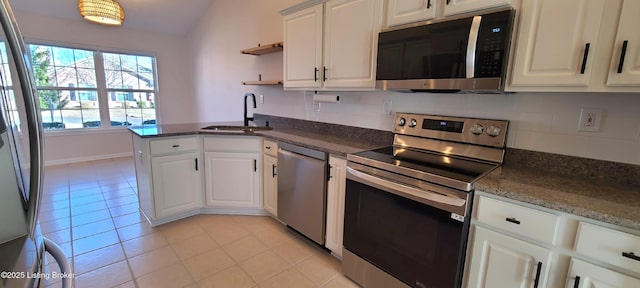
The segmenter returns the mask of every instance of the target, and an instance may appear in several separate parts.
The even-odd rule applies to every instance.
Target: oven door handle
[[[420,199],[455,207],[464,207],[467,201],[463,199],[451,197],[430,191],[417,188],[390,181],[364,173],[356,170],[350,167],[347,167],[347,173],[355,177],[364,182],[363,184],[371,184],[388,189],[392,191],[386,191],[402,197],[413,199]]]

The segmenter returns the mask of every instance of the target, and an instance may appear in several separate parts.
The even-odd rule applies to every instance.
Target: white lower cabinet
[[[565,287],[570,288],[623,288],[640,287],[640,279],[635,278],[592,264],[576,259],[572,259],[569,276]]]
[[[473,246],[468,287],[504,288],[523,287],[545,287],[552,259],[550,250],[545,248],[480,227],[476,227],[474,235]],[[537,281],[538,285],[533,286]]]
[[[262,208],[261,185],[260,177],[262,168],[261,153],[261,139],[257,137],[242,136],[238,137],[230,136],[208,136],[203,139],[204,144],[205,192],[206,206],[216,208],[250,208],[258,210]]]
[[[332,156],[329,156],[330,174],[327,191],[327,205],[326,228],[326,235],[325,246],[329,249],[336,255],[342,257],[343,239],[344,215],[346,180],[346,170],[347,162],[345,159]]]
[[[467,287],[472,288],[516,287],[527,288],[559,287],[576,288],[605,288],[640,287],[640,242],[640,231],[622,231],[622,228],[606,227],[573,215],[523,203],[500,199],[492,195],[476,191],[472,220],[472,226],[468,248],[465,276]]]
[[[198,214],[203,203],[202,190],[202,169],[200,161],[200,148],[197,136],[181,137],[143,138],[134,135],[133,139],[139,202],[140,208],[143,213],[153,225],[157,225],[193,215]]]
[[[199,209],[202,205],[201,174],[199,164],[199,154],[195,152],[189,153],[157,157],[152,157],[151,162],[155,208],[155,216],[159,218],[171,216],[187,211]]]

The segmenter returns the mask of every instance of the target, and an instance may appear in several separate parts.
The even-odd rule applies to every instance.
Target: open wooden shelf
[[[241,50],[241,53],[244,54],[257,55],[261,55],[269,53],[278,52],[283,50],[283,42],[276,42],[278,43],[274,43],[262,45],[259,44],[258,47],[251,48],[243,50]]]
[[[269,80],[265,81],[243,81],[242,84],[245,85],[279,85],[283,84],[283,81],[281,80]]]

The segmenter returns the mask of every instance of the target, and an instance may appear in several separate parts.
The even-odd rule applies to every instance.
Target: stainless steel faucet
[[[248,126],[249,122],[254,120],[254,117],[247,117],[247,98],[250,97],[252,98],[253,102],[253,108],[257,108],[256,103],[256,99],[254,94],[252,93],[246,93],[244,96],[244,126]]]

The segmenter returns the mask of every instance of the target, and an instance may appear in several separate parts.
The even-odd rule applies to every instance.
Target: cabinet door
[[[234,153],[212,152],[205,152],[206,188],[206,204],[211,206],[230,207],[239,207],[260,208],[261,203],[258,168],[259,164],[257,160],[259,155],[255,153]]]
[[[522,2],[521,19],[512,74],[512,86],[588,86],[593,64],[599,49],[598,44],[600,26],[603,19],[605,0],[528,0]]]
[[[277,158],[270,156],[265,155],[263,158],[263,203],[264,209],[273,215],[277,217]]]
[[[436,14],[436,0],[387,0],[386,25],[391,26],[427,20],[435,18]]]
[[[571,266],[566,285],[567,288],[617,288],[640,287],[640,279],[630,277],[626,275],[610,270],[585,262],[575,259],[571,259]]]
[[[523,288],[532,288],[537,279],[539,287],[546,287],[552,257],[549,250],[484,228],[476,226],[474,235],[468,287],[473,288],[512,288],[516,287]]]
[[[202,197],[201,180],[198,153],[190,153],[158,157],[153,157],[151,161],[152,165],[153,190],[155,205],[155,215],[157,218],[169,216],[200,208],[202,205]]]
[[[334,157],[330,157],[329,161],[330,169],[330,174],[327,191],[327,206],[326,237],[325,246],[337,255],[342,256],[343,240],[345,196],[346,182],[346,168],[347,162],[343,159]]]
[[[444,11],[445,16],[462,13],[501,6],[505,6],[510,4],[512,0],[445,0],[445,4]]]
[[[375,88],[375,69],[377,45],[377,34],[381,28],[382,0],[331,0],[325,3],[325,20],[324,31],[325,35],[324,50],[324,65],[322,75],[325,88]]]
[[[612,54],[611,66],[607,84],[611,86],[640,86],[640,33],[638,33],[638,27],[640,27],[640,1],[632,1],[624,1],[622,9],[613,53]]]
[[[323,8],[322,4],[288,15],[284,17],[284,88],[304,88],[321,87],[322,66]]]

